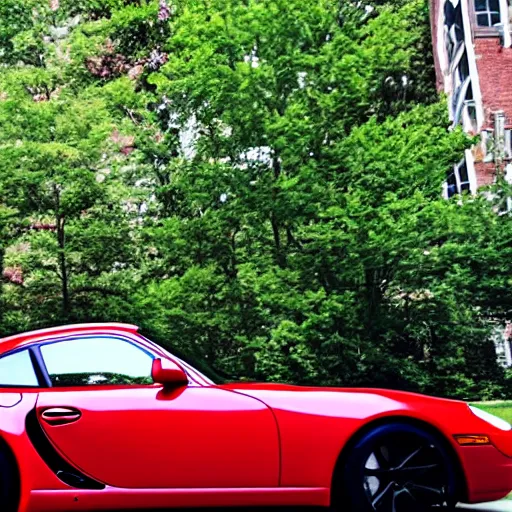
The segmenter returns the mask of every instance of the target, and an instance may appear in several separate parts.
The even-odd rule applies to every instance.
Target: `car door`
[[[244,395],[210,386],[188,385],[167,391],[150,380],[153,355],[131,341],[117,336],[81,336],[41,345],[41,354],[52,384],[52,388],[41,390],[37,404],[37,417],[47,436],[59,452],[74,466],[90,477],[111,486],[127,488],[198,488],[272,487],[279,485],[279,449],[277,428],[273,414],[262,402]]]

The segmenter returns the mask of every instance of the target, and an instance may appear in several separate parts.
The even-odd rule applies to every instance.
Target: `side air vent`
[[[71,486],[77,488],[88,488],[86,479],[79,475],[65,471],[60,470],[55,473],[62,481]]]
[[[26,422],[26,430],[29,438],[37,452],[52,471],[63,483],[75,488],[100,490],[105,488],[105,485],[88,477],[72,466],[61,457],[48,439],[38,421],[35,410],[33,410],[27,415]]]

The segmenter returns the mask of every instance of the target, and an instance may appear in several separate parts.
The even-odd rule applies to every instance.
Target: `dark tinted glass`
[[[478,14],[477,17],[477,22],[478,26],[484,27],[485,26],[489,26],[489,18],[488,14]]]
[[[464,39],[464,34],[462,30],[459,25],[455,25],[455,35],[456,39],[458,42],[462,42]]]
[[[456,194],[457,192],[457,188],[455,175],[452,171],[448,176],[447,181],[447,194],[449,198]]]
[[[462,82],[469,76],[469,66],[466,54],[464,54],[464,55],[461,59],[459,66],[459,75]]]
[[[494,12],[499,13],[499,0],[489,0],[489,10]]]
[[[467,168],[466,164],[464,164],[460,166],[459,170],[459,174],[461,183],[463,183],[469,181],[468,176]]]

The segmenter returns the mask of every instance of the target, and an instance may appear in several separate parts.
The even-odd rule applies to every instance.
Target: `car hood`
[[[373,388],[344,388],[299,386],[282,384],[260,383],[243,383],[230,383],[218,386],[224,389],[248,395],[260,400],[273,409],[283,410],[292,412],[359,419],[383,416],[389,414],[399,414],[410,415],[431,421],[433,415],[438,415],[442,418],[448,411],[463,414],[469,411],[466,402],[428,396],[410,392]]]
[[[336,387],[306,386],[294,385],[275,383],[253,382],[234,382],[221,385],[219,387],[226,389],[244,392],[262,392],[266,394],[273,392],[278,394],[285,393],[290,396],[298,393],[302,394],[319,393],[342,393],[348,395],[374,395],[393,400],[417,403],[431,402],[443,402],[449,404],[466,404],[462,401],[425,395],[417,393],[395,390],[379,388],[358,388]]]

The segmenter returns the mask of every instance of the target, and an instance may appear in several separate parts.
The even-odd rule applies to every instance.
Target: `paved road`
[[[475,505],[459,505],[457,512],[512,512],[512,500],[502,500],[504,501]],[[284,508],[275,509],[271,508],[257,509],[230,509],[229,512],[309,512],[325,512],[326,509],[307,508],[299,507]],[[215,509],[213,512],[227,512],[228,509]],[[200,509],[204,512],[212,512],[213,509]],[[190,512],[187,510],[179,511],[172,511],[174,512]]]
[[[512,500],[503,500],[505,501],[476,505],[459,505],[457,512],[512,512]],[[325,508],[318,509],[314,508],[292,507],[290,508],[280,508],[276,509],[272,508],[257,508],[229,509],[229,512],[325,512]],[[225,509],[198,509],[198,512],[228,512],[228,509],[224,508]],[[190,512],[190,510],[180,510],[179,511],[175,510],[172,512]]]
[[[470,506],[466,505],[460,505],[459,507],[461,512],[463,511],[472,512],[512,512],[512,500],[505,500],[503,501],[485,504],[474,505]]]

